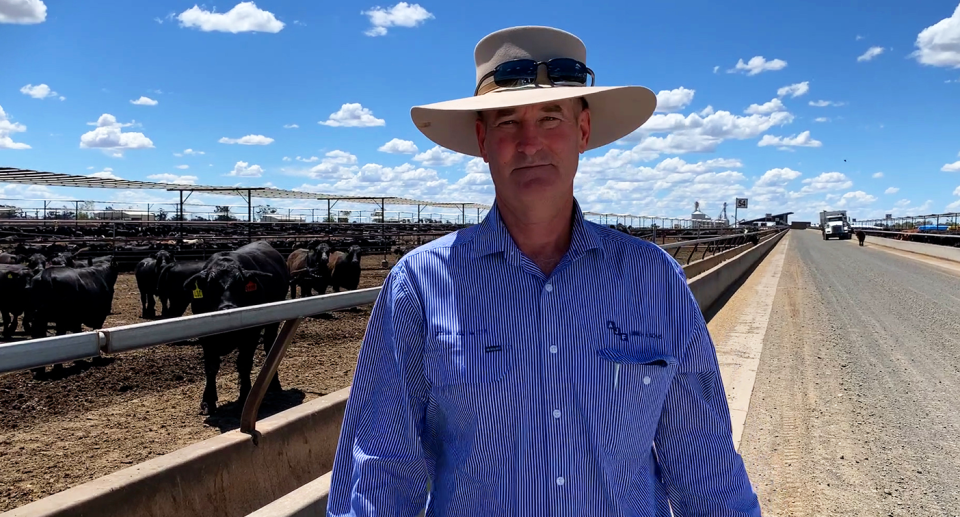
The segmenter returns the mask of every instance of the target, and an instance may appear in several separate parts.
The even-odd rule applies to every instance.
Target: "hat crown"
[[[475,48],[476,82],[504,62],[521,59],[532,59],[538,61],[545,61],[556,58],[572,58],[586,64],[586,49],[584,43],[576,36],[570,33],[556,28],[540,26],[521,26],[509,28],[494,32],[481,39]]]

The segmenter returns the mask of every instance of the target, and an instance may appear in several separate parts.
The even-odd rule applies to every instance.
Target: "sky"
[[[410,120],[410,107],[472,95],[475,86],[474,45],[488,33],[515,25],[548,25],[572,32],[583,40],[598,86],[643,85],[658,94],[658,113],[624,139],[581,155],[574,192],[583,210],[663,217],[688,217],[697,201],[708,216],[718,217],[726,201],[731,220],[736,197],[747,198],[750,206],[737,214],[742,219],[789,211],[795,220],[815,220],[820,209],[846,209],[858,219],[960,211],[960,6],[956,0],[893,1],[829,0],[794,2],[679,0],[668,2],[611,1],[586,3],[565,0],[401,3],[276,1],[199,3],[175,0],[130,1],[0,0],[0,166],[137,180],[206,185],[268,186],[332,194],[406,197],[433,201],[492,203],[495,192],[484,161],[440,148],[420,133]],[[121,203],[173,201],[175,194],[162,191],[118,191],[0,184],[0,198],[104,200]],[[197,194],[193,202],[242,203],[240,198]],[[273,200],[280,209],[320,205],[306,200]]]

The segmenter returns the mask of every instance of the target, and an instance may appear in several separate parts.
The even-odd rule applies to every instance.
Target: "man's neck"
[[[532,210],[527,207],[519,207],[498,204],[500,217],[517,246],[524,254],[536,263],[544,274],[548,276],[567,252],[571,241],[573,199],[572,197],[554,210]]]

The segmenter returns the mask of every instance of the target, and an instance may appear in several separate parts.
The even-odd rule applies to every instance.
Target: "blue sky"
[[[749,218],[787,210],[806,220],[823,208],[847,208],[858,218],[960,210],[960,7],[957,0],[764,2],[691,0],[668,2],[525,2],[488,0],[481,5],[446,2],[405,3],[270,1],[195,4],[189,1],[131,1],[0,0],[0,166],[210,185],[276,186],[336,194],[402,196],[440,201],[491,203],[494,191],[483,162],[440,149],[420,134],[409,119],[409,107],[473,94],[473,48],[487,33],[513,25],[552,25],[583,38],[598,85],[640,84],[657,92],[661,111],[631,137],[585,154],[576,180],[576,196],[588,211],[686,217],[697,200],[711,217],[737,197],[750,198]],[[0,197],[59,198],[159,202],[173,199],[163,191],[91,191],[0,184]],[[240,203],[217,196],[195,196],[200,201]],[[273,206],[311,206],[309,202],[281,200]]]

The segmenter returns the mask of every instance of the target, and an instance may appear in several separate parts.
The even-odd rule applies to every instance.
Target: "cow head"
[[[171,253],[165,250],[160,250],[153,255],[156,261],[156,266],[158,271],[162,269],[166,265],[172,263],[174,259],[173,258]]]
[[[200,313],[244,307],[261,303],[265,300],[265,287],[262,281],[274,277],[270,273],[244,269],[237,262],[216,262],[197,273],[184,282],[183,287],[190,296],[195,313]]]
[[[310,252],[307,256],[307,273],[316,280],[324,280],[329,274],[328,264],[330,257],[330,246],[325,243],[317,243],[314,247],[310,248]]]
[[[358,245],[351,245],[348,249],[346,254],[346,258],[347,262],[359,263],[361,258],[361,247]]]

